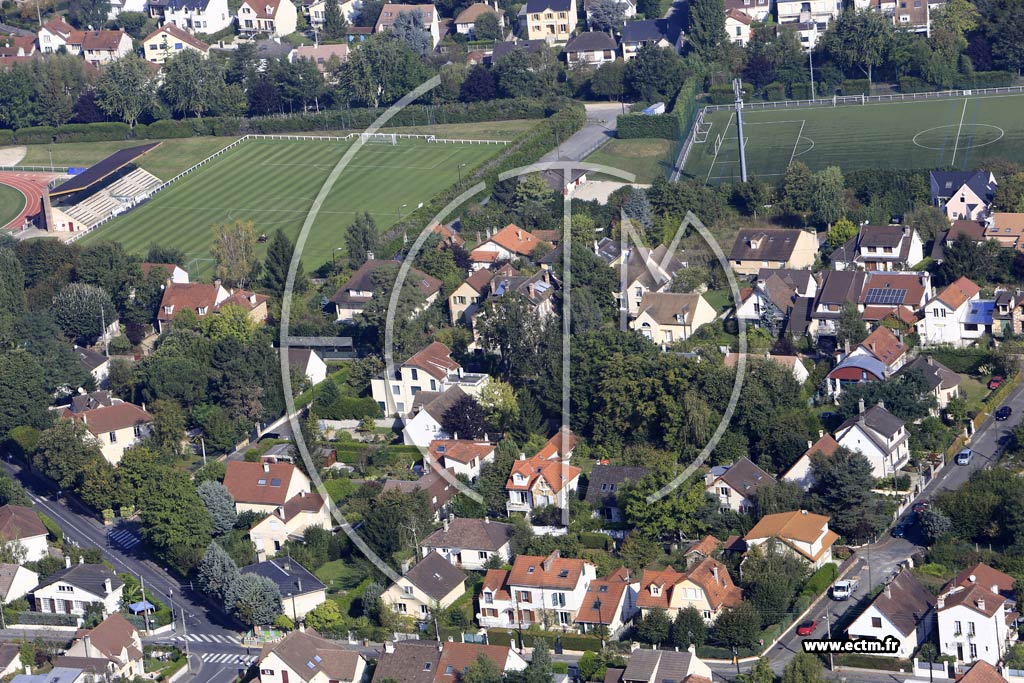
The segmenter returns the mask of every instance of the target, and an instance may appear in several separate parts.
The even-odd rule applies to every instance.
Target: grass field
[[[5,225],[19,215],[25,204],[25,196],[15,189],[6,185],[0,185],[0,226]]]
[[[165,180],[216,152],[238,138],[232,137],[196,137],[161,141],[161,145],[141,158],[138,164],[144,169]],[[87,166],[93,164],[120,149],[155,142],[148,140],[128,140],[124,141],[113,141],[26,146],[26,156],[19,165],[51,165],[51,159],[54,166]]]
[[[615,167],[635,174],[637,183],[650,184],[657,177],[666,175],[669,167],[665,160],[666,156],[674,145],[673,141],[661,139],[642,139],[613,139],[585,159],[585,161]]]
[[[209,250],[214,224],[238,220],[254,221],[257,232],[270,233],[281,228],[294,240],[324,180],[350,145],[348,141],[261,141],[247,141],[154,197],[150,202],[118,218],[83,238],[82,244],[103,240],[121,241],[129,251],[144,253],[152,243],[180,248],[188,254],[186,266],[194,280],[208,277],[213,271]],[[344,231],[358,212],[369,211],[383,230],[457,180],[460,163],[471,167],[502,150],[497,145],[458,145],[403,141],[396,145],[378,144],[364,146],[337,180],[331,194],[322,207],[304,248],[303,263],[309,271],[343,254]],[[266,245],[259,245],[258,256],[263,259]]]
[[[782,110],[747,110],[743,113],[748,175],[772,182],[779,180],[792,160],[804,161],[813,171],[836,164],[845,171],[873,168],[913,169],[919,168],[952,167],[970,169],[992,157],[1024,160],[1024,95],[1009,95]],[[705,115],[705,123],[711,126],[706,142],[694,145],[685,165],[685,175],[715,184],[739,177],[739,158],[734,111],[719,111]],[[716,155],[715,142],[720,135],[724,137]]]

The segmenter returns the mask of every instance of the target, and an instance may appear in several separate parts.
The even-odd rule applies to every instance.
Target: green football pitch
[[[846,171],[877,168],[908,169],[953,167],[971,169],[994,157],[1024,161],[1024,95],[991,96],[782,109],[744,109],[743,118],[748,175],[773,183],[779,180],[791,162],[799,159],[813,170],[835,165]],[[703,130],[708,136],[699,135],[686,161],[684,175],[712,184],[739,179],[739,154],[735,111],[723,110],[705,113]]]
[[[154,244],[182,249],[188,255],[184,266],[194,280],[209,278],[214,269],[210,249],[215,224],[237,220],[253,221],[257,232],[270,234],[280,228],[294,240],[324,180],[352,143],[348,141],[248,140],[154,196],[152,200],[106,224],[81,239],[82,244],[107,240],[121,242],[128,251],[143,254]],[[366,144],[357,152],[335,183],[310,232],[303,253],[303,263],[309,271],[343,254],[345,230],[357,213],[370,212],[382,232],[458,180],[459,174],[498,153],[503,147],[493,144],[450,144],[400,139],[397,144]],[[258,254],[263,259],[266,245],[260,244]]]

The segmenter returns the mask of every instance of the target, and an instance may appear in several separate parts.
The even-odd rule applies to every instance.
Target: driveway
[[[539,162],[569,161],[581,161],[599,147],[615,137],[615,132],[617,128],[617,116],[623,113],[623,105],[619,103],[594,103],[586,105],[587,119],[583,127],[553,150],[542,157]]]

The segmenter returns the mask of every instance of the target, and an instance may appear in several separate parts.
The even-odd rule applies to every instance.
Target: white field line
[[[716,162],[718,156],[719,150],[716,150],[711,166],[709,169],[707,178],[706,179],[706,185],[710,178]],[[727,135],[731,125],[735,112],[733,112],[730,117],[725,127],[723,134],[723,136]],[[725,144],[725,139],[724,136],[722,144]]]
[[[953,153],[950,165],[955,165],[955,159],[958,149],[958,145],[964,119],[968,103],[970,98],[965,98],[962,113],[957,132]]]
[[[805,120],[801,122],[801,126],[791,154],[791,157],[787,166],[787,167],[792,164],[795,157],[799,142],[802,136],[802,132],[804,128],[805,124]]]

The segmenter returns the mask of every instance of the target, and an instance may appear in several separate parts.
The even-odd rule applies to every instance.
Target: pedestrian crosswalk
[[[135,547],[140,541],[139,537],[129,529],[122,528],[118,529],[112,529],[108,532],[108,536],[111,543],[119,547],[124,550],[129,550]]]
[[[237,636],[233,636],[214,634],[191,633],[186,636],[181,635],[177,635],[172,639],[180,641],[216,643],[227,644],[241,646],[241,641]]]
[[[237,664],[239,668],[247,668],[256,661],[256,657],[251,655],[228,653],[204,653],[199,656],[204,663],[229,664]]]

